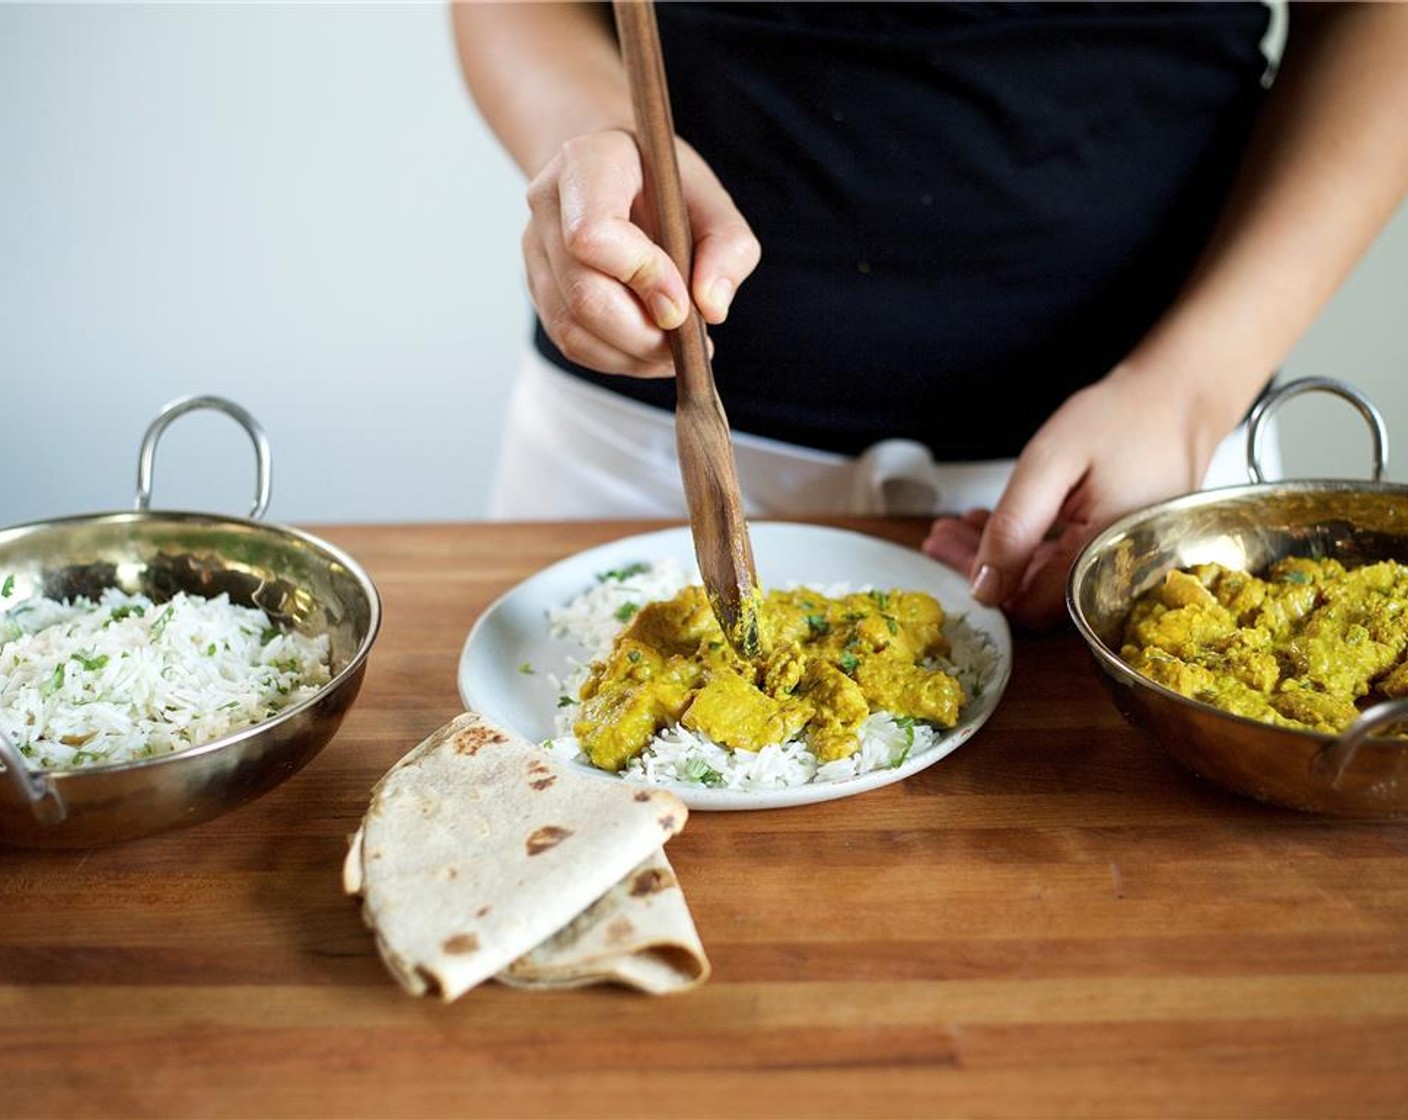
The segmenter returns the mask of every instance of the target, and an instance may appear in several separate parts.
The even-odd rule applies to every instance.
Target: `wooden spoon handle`
[[[712,607],[729,641],[747,657],[759,652],[757,578],[737,479],[732,442],[724,410],[716,392],[709,358],[704,321],[688,295],[686,321],[668,334],[676,371],[676,430],[681,469],[701,573]],[[692,280],[693,237],[679,173],[672,116],[653,4],[646,0],[615,0],[614,9],[623,57],[630,80],[638,146],[641,152],[647,231],[666,250],[688,286]]]
[[[687,291],[692,279],[693,237],[679,172],[672,114],[653,4],[647,0],[616,0],[614,7],[622,53],[628,71],[636,126],[636,138],[642,161],[646,217],[651,227],[646,230],[666,251],[686,282],[686,322],[669,334],[680,389],[687,394],[714,390],[708,358],[705,325]]]

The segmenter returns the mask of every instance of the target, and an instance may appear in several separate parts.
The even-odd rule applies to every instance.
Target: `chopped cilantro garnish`
[[[722,785],[724,780],[722,774],[711,766],[702,758],[696,757],[688,760],[684,768],[684,775],[687,780],[711,787],[717,787]]]
[[[640,609],[636,603],[630,601],[621,604],[614,613],[614,617],[619,621],[624,622],[629,621]]]
[[[260,646],[267,645],[276,638],[280,636],[281,632],[277,627],[270,626],[263,629],[260,635]]]
[[[848,674],[852,673],[857,667],[859,663],[859,658],[848,649],[843,652],[838,660],[838,665],[841,670]]]
[[[896,723],[905,733],[907,747],[912,746],[914,741],[914,729],[916,721],[914,717],[908,716],[899,716],[894,719]]]
[[[1285,581],[1300,585],[1308,584],[1312,582],[1313,578],[1311,574],[1307,572],[1299,570],[1290,570],[1285,575]]]
[[[812,636],[822,636],[830,633],[830,624],[824,615],[818,613],[805,616],[805,620]]]
[[[627,655],[628,659],[631,663],[638,663],[641,659],[641,654],[639,650],[633,650],[635,649],[629,651]]]
[[[9,574],[0,587],[0,597],[9,598],[13,592],[15,584],[15,575]]]
[[[170,620],[174,614],[174,606],[168,605],[162,613],[151,625],[150,635],[154,640],[160,638]]]
[[[113,609],[105,622],[104,627],[114,622],[118,622],[130,617],[143,617],[145,613],[145,607],[139,604],[124,604]]]
[[[914,745],[916,720],[909,716],[896,716],[895,723],[905,732],[905,742],[898,754],[891,763],[891,767],[899,767],[907,758]]]
[[[606,582],[610,581],[621,582],[633,576],[643,574],[649,570],[649,564],[642,562],[638,562],[619,569],[614,569],[598,574],[597,578],[599,582]]]
[[[92,655],[80,651],[71,655],[70,660],[78,661],[85,670],[94,671],[101,669],[108,663],[110,657],[106,654]]]
[[[557,706],[559,708],[564,708],[572,705],[577,702],[570,696],[566,695],[562,695],[558,697]]]
[[[55,694],[65,683],[65,664],[61,662],[56,667],[52,675],[42,684],[40,689],[42,697],[47,698]]]
[[[525,662],[518,667],[519,672],[526,675],[532,675],[535,671],[531,663]]]
[[[214,656],[217,650],[217,645],[213,641],[207,647],[205,652],[207,656]]]
[[[881,590],[872,590],[868,593],[870,597],[882,611],[887,609],[889,604],[889,593]]]

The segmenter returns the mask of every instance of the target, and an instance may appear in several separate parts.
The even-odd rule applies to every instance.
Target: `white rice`
[[[81,598],[66,603],[34,596],[0,614],[0,727],[33,769],[67,769],[125,762],[161,755],[218,739],[305,700],[330,680],[327,635],[313,638],[276,629],[262,610],[232,605],[225,594],[209,599],[178,593],[164,604],[109,588],[97,602]]]
[[[859,747],[853,756],[822,765],[801,736],[754,752],[728,748],[677,724],[661,731],[621,772],[628,779],[655,784],[680,782],[730,790],[766,790],[845,780],[876,770],[896,766],[937,746],[949,732],[921,722],[877,711],[862,725]],[[560,608],[549,611],[548,624],[553,637],[575,642],[582,650],[554,680],[559,692],[554,735],[544,746],[559,759],[590,764],[571,730],[580,714],[579,689],[590,673],[591,662],[608,654],[614,639],[644,603],[668,599],[699,579],[697,571],[686,572],[675,560],[667,559],[598,575],[597,583]],[[988,636],[970,626],[962,616],[946,616],[943,630],[951,645],[951,657],[935,663],[961,681],[969,704],[978,699],[998,668],[999,655]],[[851,592],[849,585],[813,587],[820,594],[833,599]]]

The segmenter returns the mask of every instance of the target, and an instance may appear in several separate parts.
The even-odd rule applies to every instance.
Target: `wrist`
[[[1217,361],[1212,355],[1189,355],[1185,360],[1175,360],[1174,355],[1149,355],[1137,349],[1106,376],[1114,387],[1137,395],[1145,408],[1157,410],[1183,445],[1200,478],[1219,444],[1244,421],[1246,414],[1273,373],[1249,367],[1233,367]]]

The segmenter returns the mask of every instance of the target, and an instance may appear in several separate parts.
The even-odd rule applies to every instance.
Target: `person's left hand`
[[[1068,570],[1077,553],[1096,533],[1127,512],[1199,487],[1219,437],[1190,401],[1178,399],[1174,380],[1131,374],[1122,367],[1101,381],[1073,395],[1048,419],[1023,450],[997,507],[936,519],[922,547],[927,554],[969,576],[978,601],[1001,606],[1015,624],[1034,629],[1053,627],[1065,616],[1064,599]]]

